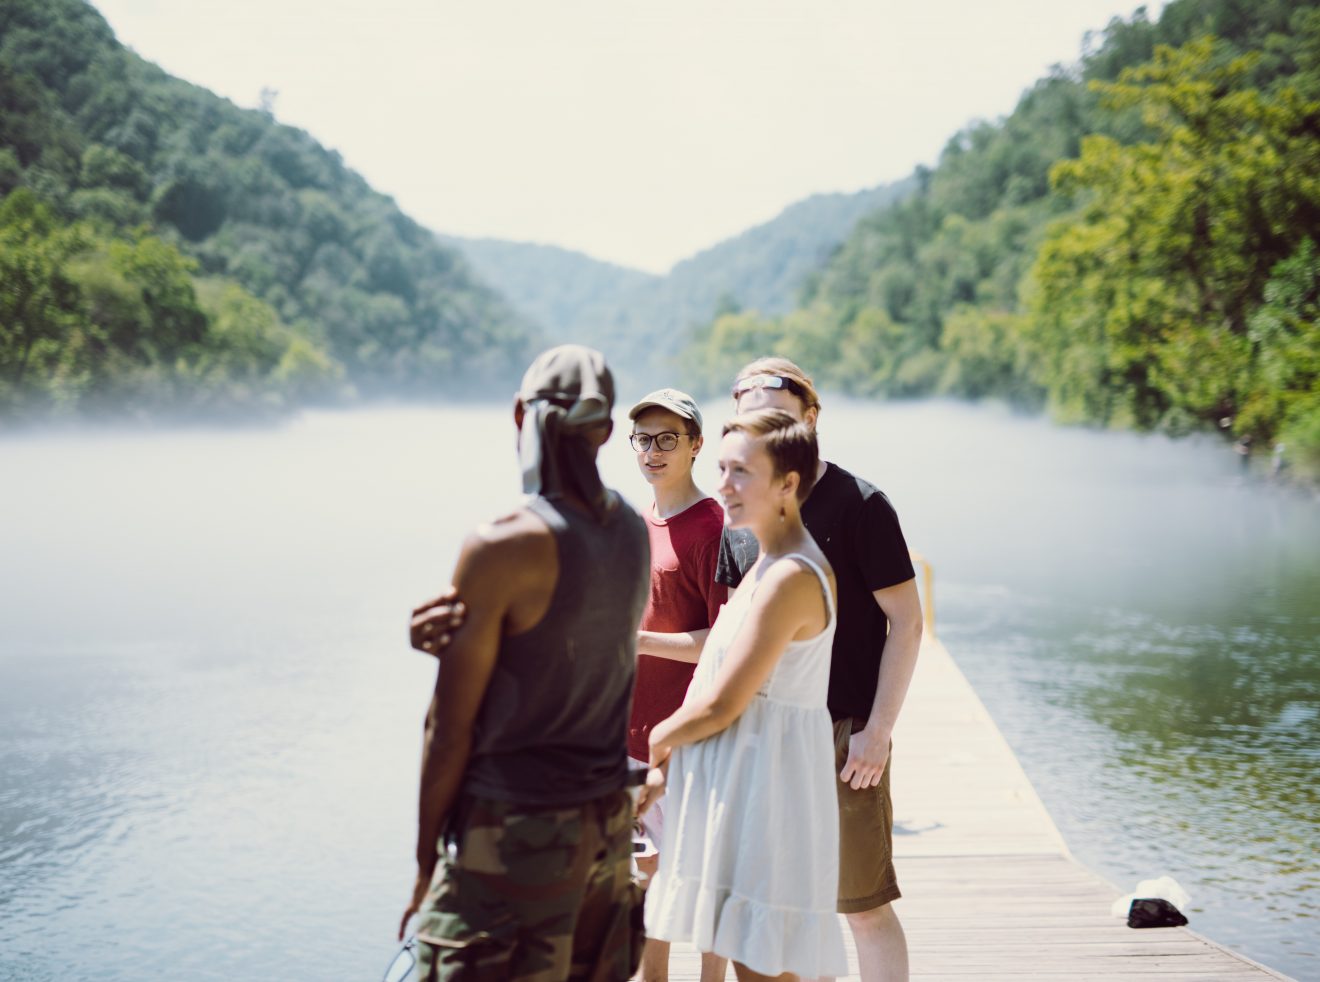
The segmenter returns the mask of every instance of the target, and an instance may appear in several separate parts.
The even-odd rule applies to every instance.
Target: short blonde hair
[[[815,408],[819,414],[821,407],[819,397],[812,380],[801,368],[789,359],[778,356],[769,356],[755,359],[737,372],[734,390],[737,391],[737,382],[754,375],[764,374],[780,376],[792,381],[803,392],[799,397],[804,405],[804,410]]]
[[[768,452],[774,466],[774,474],[779,477],[793,471],[799,474],[799,482],[796,495],[799,502],[804,501],[815,484],[819,459],[818,445],[814,429],[784,410],[776,408],[764,408],[738,414],[724,424],[722,435],[738,432],[759,440]]]

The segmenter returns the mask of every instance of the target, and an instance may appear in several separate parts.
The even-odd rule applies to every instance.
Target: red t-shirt
[[[724,517],[722,508],[711,498],[706,498],[666,520],[657,519],[650,508],[645,513],[651,552],[650,592],[639,629],[661,633],[674,633],[705,629],[712,625],[721,606],[727,600],[727,587],[714,581]],[[639,654],[628,735],[628,754],[645,761],[649,754],[648,738],[651,728],[681,706],[696,665],[642,653]]]

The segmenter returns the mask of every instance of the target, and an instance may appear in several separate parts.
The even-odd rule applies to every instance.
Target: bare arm
[[[418,807],[417,874],[412,904],[405,913],[400,933],[423,899],[437,863],[437,841],[456,799],[471,752],[473,726],[495,666],[501,636],[516,616],[537,568],[544,569],[543,547],[538,549],[536,520],[517,516],[472,537],[465,543],[454,574],[455,588],[474,602],[461,631],[453,635],[441,655],[434,693],[425,720]]]
[[[818,577],[792,560],[780,560],[767,571],[739,633],[731,645],[709,691],[683,704],[680,709],[653,729],[650,736],[651,763],[654,768],[665,761],[674,748],[716,735],[737,720],[770,674],[789,642],[799,636],[810,637],[824,628],[827,615]]]
[[[848,759],[839,777],[857,790],[879,784],[888,758],[891,737],[914,673],[923,631],[922,613],[915,578],[891,587],[875,591],[873,596],[889,620],[889,632],[883,648],[876,691],[868,720],[864,728],[850,738]]]
[[[664,633],[645,631],[638,631],[638,652],[687,663],[697,663],[710,628],[703,629],[678,633]]]
[[[711,540],[710,548],[701,554],[695,564],[694,576],[701,585],[707,611],[707,627],[685,632],[665,633],[646,631],[638,631],[638,652],[686,663],[698,663],[705,640],[721,606],[728,599],[728,586],[716,581],[715,576],[720,541],[718,537]]]

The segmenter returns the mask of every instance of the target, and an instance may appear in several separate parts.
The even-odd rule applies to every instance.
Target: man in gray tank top
[[[452,581],[471,605],[464,630],[445,646],[425,726],[419,807],[418,874],[399,936],[415,913],[421,980],[552,979],[616,980],[629,977],[641,952],[640,923],[631,916],[636,899],[630,873],[632,802],[626,791],[626,741],[638,625],[650,586],[647,532],[641,518],[600,482],[595,453],[610,435],[614,383],[600,353],[570,344],[541,354],[525,375],[513,410],[527,501],[519,510],[471,533],[462,549]]]

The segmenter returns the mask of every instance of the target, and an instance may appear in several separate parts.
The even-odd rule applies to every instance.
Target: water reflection
[[[86,858],[87,847],[108,836],[124,816],[152,804],[153,793],[141,781],[141,757],[119,739],[106,737],[120,728],[114,722],[125,703],[127,685],[117,679],[104,686],[92,684],[75,659],[56,672],[50,663],[31,658],[20,665],[7,664],[0,702],[0,770],[6,777],[0,813],[0,865],[15,873],[0,880],[0,904],[8,903],[29,885],[28,878],[72,867]],[[51,703],[50,692],[59,690],[67,703],[80,708],[76,713],[65,713]]]
[[[1320,953],[1308,924],[1320,908],[1320,870],[1315,861],[1320,792],[1316,777],[1320,746],[1320,624],[1302,596],[1311,578],[1300,569],[1292,596],[1250,608],[1209,595],[1197,621],[1172,622],[1146,610],[1044,603],[1019,605],[1002,593],[994,598],[999,615],[992,630],[948,626],[949,644],[1007,734],[1077,856],[1127,890],[1139,879],[1170,873],[1193,893],[1193,927],[1302,979],[1312,972]]]

